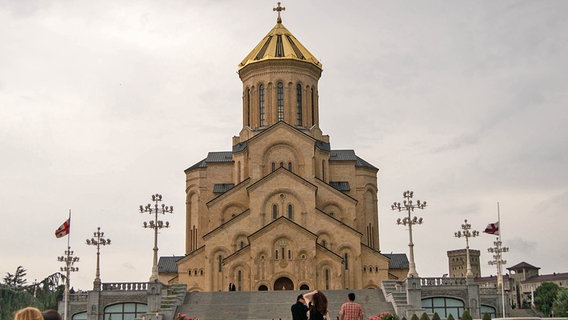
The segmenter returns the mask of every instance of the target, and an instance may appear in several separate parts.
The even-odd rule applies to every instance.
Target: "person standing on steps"
[[[291,306],[292,320],[307,320],[308,318],[307,316],[308,308],[305,301],[304,297],[301,293],[297,298],[297,302]]]
[[[304,294],[304,298],[306,301],[310,300],[309,307],[309,320],[330,320],[328,309],[328,304],[326,296],[322,292],[318,290],[314,290],[314,291]]]
[[[355,301],[355,294],[353,293],[349,293],[348,296],[348,302],[345,303],[341,306],[340,311],[340,320],[363,320],[363,312],[360,304],[359,304],[353,301]]]

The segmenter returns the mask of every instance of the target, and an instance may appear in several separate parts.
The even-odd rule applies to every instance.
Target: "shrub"
[[[441,319],[437,312],[435,312],[432,317],[432,320],[441,320]]]
[[[462,315],[460,319],[461,320],[473,320],[470,314],[469,310],[466,309]]]
[[[482,320],[491,320],[491,315],[490,317],[489,313],[485,312],[484,314],[483,312]]]
[[[427,313],[425,312],[421,315],[420,320],[430,320],[430,319]]]
[[[455,319],[452,314],[449,314],[447,318],[447,320],[455,320]]]

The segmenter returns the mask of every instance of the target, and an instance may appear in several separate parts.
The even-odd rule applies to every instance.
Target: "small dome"
[[[284,60],[288,59],[302,61],[310,63],[322,70],[322,65],[284,26],[280,21],[276,25],[248,55],[238,66],[240,70],[246,66],[260,61],[271,60]]]

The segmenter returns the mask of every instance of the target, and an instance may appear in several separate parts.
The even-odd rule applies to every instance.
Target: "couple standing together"
[[[320,290],[314,290],[314,291],[298,296],[296,304],[292,305],[291,310],[293,320],[331,320],[327,308],[327,298]],[[363,320],[363,312],[361,306],[357,303],[354,302],[355,298],[355,293],[348,293],[348,301],[341,306],[339,320]],[[306,306],[306,301],[310,302]]]

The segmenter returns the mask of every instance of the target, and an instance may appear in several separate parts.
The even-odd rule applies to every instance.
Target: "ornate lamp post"
[[[471,230],[471,224],[468,223],[466,218],[463,225],[462,223],[461,228],[462,230],[455,232],[455,237],[459,238],[464,237],[466,240],[466,252],[467,268],[466,277],[473,277],[473,273],[471,267],[470,257],[469,246],[469,237],[473,238],[479,236],[479,232],[475,230]]]
[[[424,218],[419,218],[415,216],[411,218],[411,213],[416,209],[424,209],[426,206],[426,201],[422,202],[418,199],[415,204],[411,200],[413,196],[413,191],[406,191],[402,193],[405,199],[402,204],[402,206],[400,202],[394,202],[392,206],[391,205],[392,210],[405,211],[407,212],[407,216],[402,219],[401,218],[397,219],[397,224],[406,226],[407,224],[409,228],[409,254],[410,256],[408,277],[419,277],[415,267],[413,244],[412,231],[412,226],[416,224],[422,224]]]
[[[64,252],[65,254],[64,256],[60,256],[57,258],[59,262],[64,262],[65,266],[60,268],[60,270],[66,272],[66,278],[64,296],[64,312],[63,319],[67,320],[68,308],[70,281],[70,273],[73,272],[79,271],[79,268],[74,266],[73,267],[74,263],[79,261],[79,257],[73,256],[74,252],[70,248],[68,245],[68,249]]]
[[[498,288],[501,287],[502,302],[503,314],[503,318],[507,317],[506,316],[505,299],[503,279],[502,272],[502,266],[508,262],[502,259],[502,253],[510,251],[508,247],[503,247],[502,241],[498,237],[497,240],[493,242],[494,247],[488,248],[488,252],[493,254],[493,260],[489,261],[488,264],[497,266],[497,284]]]
[[[154,230],[154,249],[152,272],[150,279],[151,282],[158,281],[158,258],[157,260],[158,252],[158,229],[169,228],[169,222],[164,222],[158,219],[158,214],[173,213],[173,206],[167,206],[163,203],[160,207],[158,203],[162,201],[162,195],[158,194],[155,194],[151,196],[154,206],[153,208],[151,204],[147,204],[146,206],[140,205],[139,209],[141,213],[148,213],[154,215],[154,219],[143,223],[143,228],[149,228]]]
[[[104,238],[104,232],[100,232],[100,227],[98,227],[96,232],[93,233],[93,238],[86,240],[86,244],[89,245],[96,246],[97,250],[96,267],[96,276],[94,282],[94,290],[99,292],[101,288],[100,271],[100,246],[110,245],[112,240]]]

